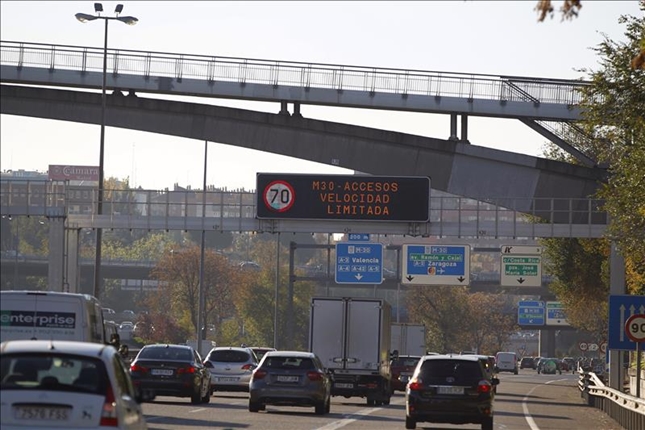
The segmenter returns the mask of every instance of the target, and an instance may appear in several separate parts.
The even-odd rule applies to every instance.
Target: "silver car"
[[[97,343],[49,340],[21,340],[0,343],[1,381],[0,428],[9,430],[16,429],[71,429],[75,428],[92,429],[145,430],[147,426],[140,403],[149,399],[136,391],[129,374],[115,348]]]
[[[315,414],[322,415],[330,412],[331,396],[331,380],[320,360],[315,354],[309,352],[289,351],[273,351],[265,354],[259,365],[253,373],[249,388],[249,412],[256,412],[265,409],[266,405],[294,406],[315,407]]]
[[[215,347],[209,352],[204,363],[210,372],[210,381],[211,393],[218,391],[239,391],[248,392],[250,379],[253,371],[259,363],[255,354],[250,348],[244,347]]]

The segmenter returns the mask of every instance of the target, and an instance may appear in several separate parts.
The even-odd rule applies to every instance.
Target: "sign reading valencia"
[[[428,221],[430,183],[430,179],[426,177],[357,176],[351,175],[313,175],[258,173],[256,182],[257,206],[257,219],[301,219],[423,222]]]

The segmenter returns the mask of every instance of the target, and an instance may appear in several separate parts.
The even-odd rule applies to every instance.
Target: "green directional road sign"
[[[541,255],[528,255],[502,254],[501,261],[501,286],[532,286],[541,287]]]

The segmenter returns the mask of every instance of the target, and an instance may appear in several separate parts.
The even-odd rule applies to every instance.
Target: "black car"
[[[493,430],[493,405],[495,393],[494,387],[499,384],[499,379],[490,376],[482,362],[477,356],[461,355],[434,355],[422,357],[406,389],[406,418],[405,425],[406,429],[415,429],[417,422],[424,422],[457,424],[476,423],[481,424],[482,430]]]
[[[520,369],[528,368],[536,370],[536,363],[534,358],[532,357],[523,357],[520,362]]]
[[[210,402],[210,374],[204,365],[200,357],[193,348],[185,345],[161,344],[143,346],[130,366],[130,372],[134,385],[138,387],[141,392],[151,393],[152,397],[159,395],[181,397],[190,397],[192,404],[206,403]]]

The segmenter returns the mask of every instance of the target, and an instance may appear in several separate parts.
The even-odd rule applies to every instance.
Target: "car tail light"
[[[246,364],[241,367],[242,370],[252,370],[254,366],[251,364]]]
[[[307,373],[307,378],[312,381],[319,381],[323,379],[323,375],[319,372],[315,371],[310,371],[308,372]]]
[[[260,369],[256,369],[252,377],[254,379],[263,379],[267,374],[268,373],[264,370]]]
[[[210,361],[206,361],[204,364],[206,368],[211,368],[215,367],[213,365]]]
[[[186,366],[188,367],[178,368],[177,370],[177,374],[194,374],[196,371],[195,367],[191,366]]]
[[[417,378],[415,378],[408,383],[407,387],[412,391],[417,391],[423,389],[423,384],[421,380]]]
[[[108,382],[106,395],[105,400],[101,414],[100,422],[99,426],[117,427],[119,426],[118,421],[118,416],[116,408],[116,404],[113,390],[111,384]]]
[[[129,371],[134,372],[147,373],[148,371],[149,370],[145,367],[141,366],[137,364],[132,364]]]
[[[490,393],[492,389],[492,385],[487,381],[485,380],[481,380],[483,381],[480,381],[477,388],[477,392],[480,393]]]

